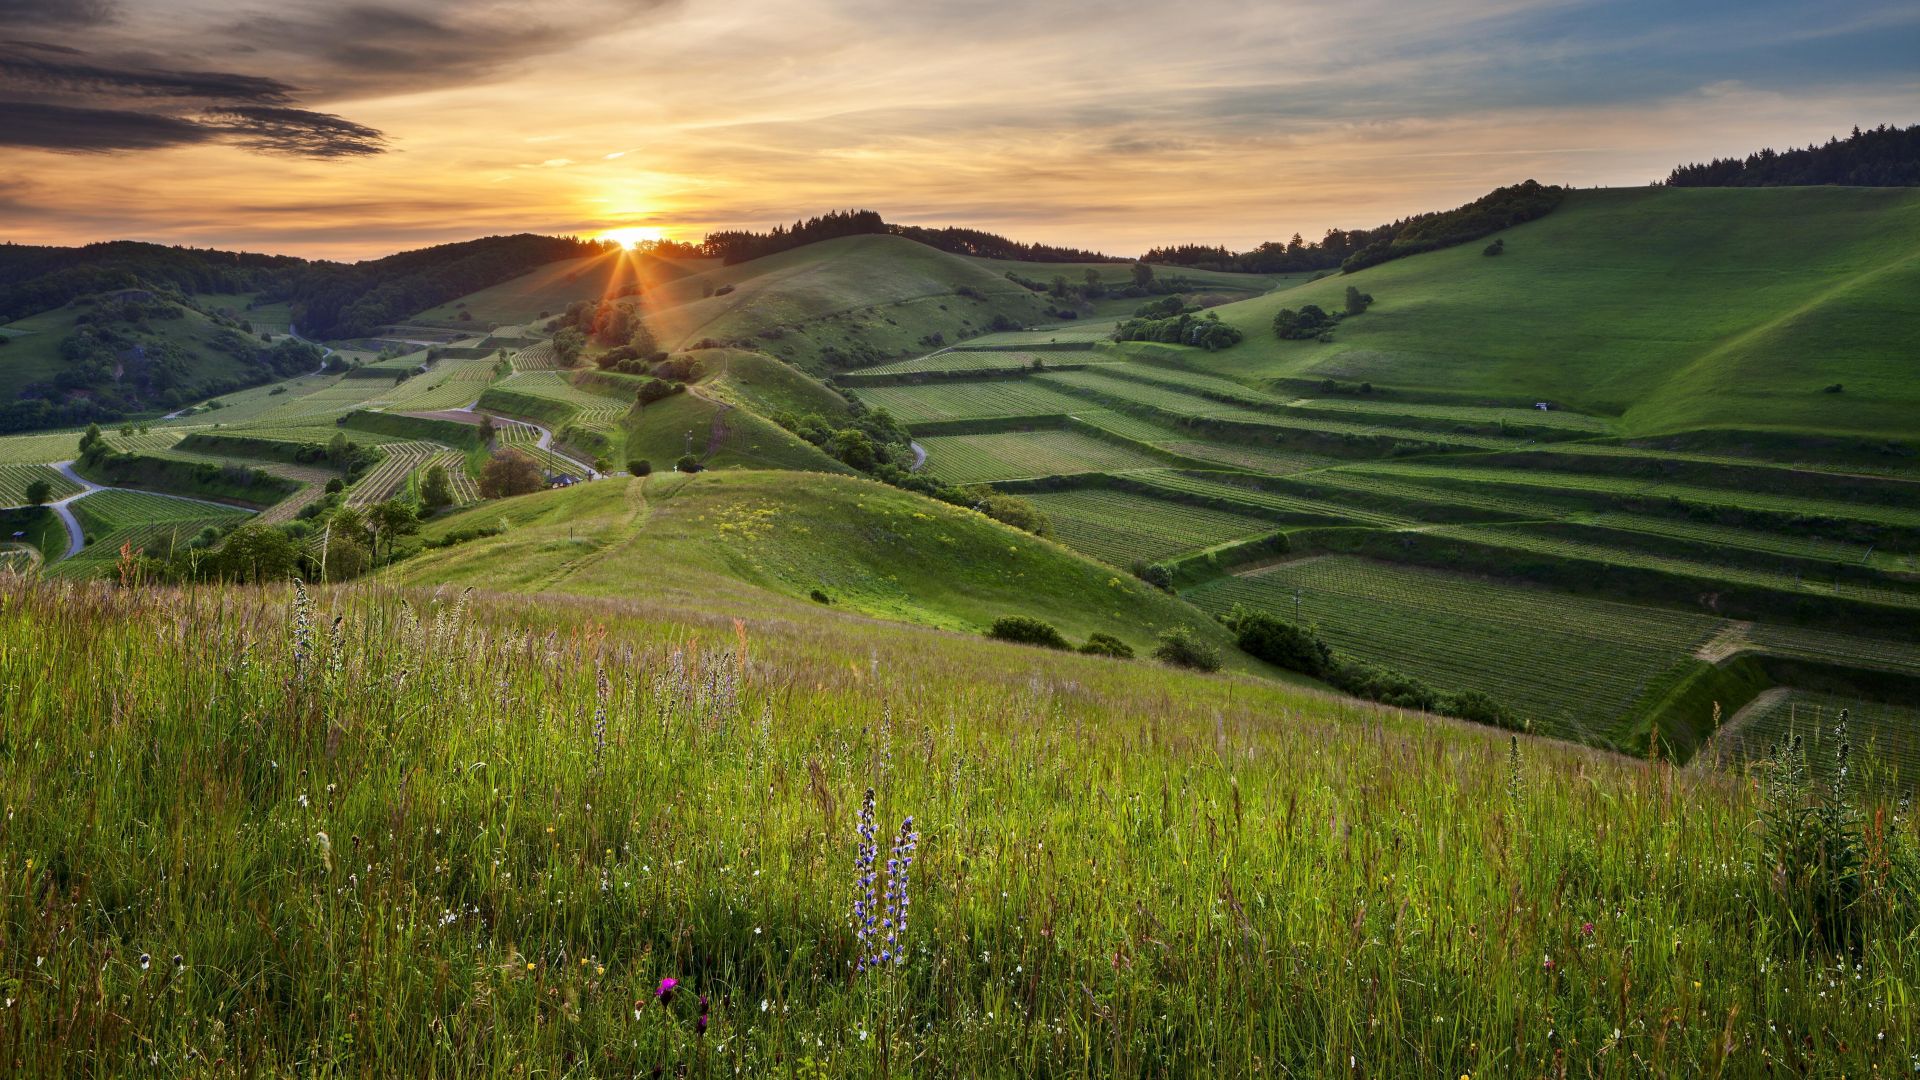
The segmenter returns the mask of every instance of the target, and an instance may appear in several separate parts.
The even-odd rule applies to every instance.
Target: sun
[[[646,226],[633,226],[607,230],[598,235],[599,240],[616,242],[623,250],[632,250],[640,244],[659,242],[664,238],[664,231],[658,227]]]

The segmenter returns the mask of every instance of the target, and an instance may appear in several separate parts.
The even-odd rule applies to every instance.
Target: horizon
[[[1697,8],[1469,0],[1405,11],[1383,1],[1333,14],[1302,5],[1254,10],[1223,0],[1186,9],[1172,41],[1159,8],[890,8],[861,0],[707,8],[671,0],[635,5],[507,0],[457,9],[438,0],[229,11],[204,0],[0,0],[14,35],[0,44],[0,140],[11,166],[0,185],[0,236],[15,243],[72,245],[116,239],[350,261],[498,233],[593,236],[640,228],[683,242],[726,228],[762,229],[833,208],[875,207],[897,224],[980,228],[1022,241],[1132,255],[1166,243],[1250,247],[1297,233],[1309,238],[1454,206],[1525,178],[1580,188],[1644,186],[1685,162],[1805,145],[1884,123],[1911,124],[1920,88],[1910,57],[1920,50],[1920,9],[1855,2],[1809,12],[1787,3]]]

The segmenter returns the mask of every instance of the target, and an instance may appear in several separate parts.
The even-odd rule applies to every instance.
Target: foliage
[[[1307,304],[1299,309],[1284,308],[1276,312],[1273,321],[1273,330],[1276,336],[1284,340],[1305,340],[1318,338],[1332,329],[1336,324],[1336,318],[1314,304]]]
[[[1745,187],[1805,185],[1831,185],[1885,187],[1920,185],[1920,123],[1902,129],[1884,124],[1864,131],[1856,126],[1846,139],[1830,138],[1825,144],[1780,152],[1765,148],[1742,159],[1720,159],[1675,167],[1663,183],[1671,187]]]
[[[1369,294],[1363,292],[1350,284],[1346,289],[1344,300],[1344,315],[1349,316],[1355,316],[1363,313],[1374,303],[1374,298]]]
[[[930,228],[889,224],[875,211],[849,209],[798,221],[791,226],[776,226],[764,234],[743,230],[725,230],[708,234],[701,245],[705,255],[719,258],[730,265],[826,240],[855,235],[898,235],[954,254],[1037,262],[1089,262],[1120,261],[1097,253],[1038,244],[1025,244],[979,230],[960,228]]]
[[[1158,639],[1159,643],[1152,654],[1154,658],[1173,666],[1205,672],[1217,672],[1223,664],[1218,649],[1196,636],[1189,627],[1177,627],[1162,632]]]
[[[1113,336],[1114,341],[1143,341],[1194,346],[1210,352],[1230,347],[1240,342],[1243,336],[1238,328],[1221,321],[1216,313],[1208,312],[1203,315],[1187,312],[1167,318],[1137,318],[1125,320],[1118,325]]]
[[[1035,617],[1020,615],[1009,615],[996,618],[987,632],[987,636],[998,640],[1062,650],[1071,648],[1070,644],[1053,624]]]
[[[423,507],[430,511],[443,509],[455,502],[455,496],[447,468],[439,463],[429,467],[421,484],[420,497]]]
[[[1509,227],[1545,216],[1560,205],[1568,190],[1527,180],[1521,184],[1500,188],[1464,206],[1452,210],[1416,217],[1397,230],[1390,239],[1377,240],[1342,261],[1341,270],[1347,274],[1390,260],[1469,242]]]
[[[546,485],[545,473],[534,459],[519,450],[508,447],[494,451],[480,471],[479,488],[483,498],[493,499],[526,494],[544,489]]]
[[[627,462],[627,469],[630,475],[637,477],[644,477],[650,475],[652,471],[651,462],[645,459],[632,459]]]
[[[1084,654],[1105,656],[1123,659],[1132,659],[1135,654],[1131,646],[1113,635],[1102,632],[1095,632],[1089,636],[1087,641],[1077,650]]]

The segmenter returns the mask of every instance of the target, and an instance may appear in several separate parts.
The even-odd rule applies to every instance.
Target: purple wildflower
[[[677,979],[670,977],[665,977],[660,980],[655,996],[662,1006],[669,1006],[673,995],[678,985]]]

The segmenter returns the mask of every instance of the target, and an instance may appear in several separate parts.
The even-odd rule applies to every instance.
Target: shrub
[[[1352,316],[1363,314],[1375,299],[1369,294],[1361,292],[1357,287],[1349,285],[1346,290],[1344,300],[1345,315]]]
[[[1483,256],[1493,257],[1504,254],[1504,238],[1495,240],[1483,249]]]
[[[687,454],[678,459],[675,466],[676,470],[683,473],[695,473],[701,471],[703,467],[698,457],[691,454]]]
[[[1207,672],[1217,672],[1223,663],[1218,650],[1200,639],[1188,628],[1181,627],[1162,632],[1159,636],[1160,643],[1153,653],[1154,658],[1174,666]]]
[[[437,510],[452,505],[455,500],[455,496],[448,471],[445,466],[437,464],[429,468],[421,486],[421,502],[428,510]]]
[[[1504,706],[1491,696],[1481,691],[1467,690],[1448,695],[1442,699],[1437,710],[1444,715],[1479,723],[1502,727],[1515,727],[1514,719]]]
[[[643,459],[632,459],[627,462],[627,469],[631,476],[644,477],[650,475],[652,468],[650,461]]]
[[[832,598],[822,590],[815,588],[809,593],[809,598],[814,602],[825,605],[831,605],[833,602]]]
[[[1843,384],[1839,383],[1827,385],[1822,392],[1830,394],[1838,394],[1843,392]]]
[[[1335,319],[1317,305],[1308,304],[1299,309],[1282,309],[1276,313],[1272,326],[1276,336],[1285,340],[1305,340],[1317,338],[1332,327]]]
[[[1223,621],[1236,633],[1236,643],[1240,649],[1257,658],[1286,669],[1318,678],[1324,676],[1333,665],[1333,654],[1329,645],[1310,629],[1293,624],[1266,613],[1250,611],[1237,606]]]
[[[1096,632],[1090,636],[1078,651],[1084,654],[1106,656],[1130,660],[1135,655],[1133,649],[1123,641],[1109,634]]]
[[[1173,583],[1173,572],[1163,564],[1149,564],[1137,560],[1133,565],[1132,571],[1137,578],[1157,588],[1164,590],[1171,590]]]
[[[1070,645],[1057,628],[1048,622],[1029,616],[1013,615],[996,618],[986,635],[998,640],[1064,650],[1069,649]]]

